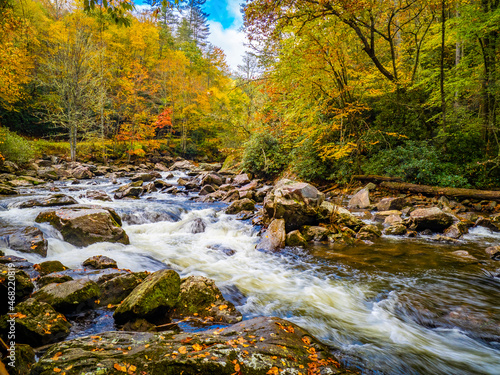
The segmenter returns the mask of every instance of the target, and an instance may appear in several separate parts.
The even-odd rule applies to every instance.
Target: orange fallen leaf
[[[62,354],[62,352],[58,352],[51,358],[53,361],[57,361]]]
[[[56,367],[56,368],[53,369],[53,371],[57,373],[61,372],[61,369]]]
[[[234,367],[234,370],[237,372],[241,371],[240,370],[240,366],[237,362]]]
[[[118,371],[123,372],[127,372],[127,371],[126,367],[121,365],[117,363],[115,363],[113,367]]]
[[[187,350],[188,349],[184,346],[182,346],[178,348],[178,352],[182,354],[186,354]]]
[[[192,347],[194,351],[199,351],[203,349],[203,347],[199,344],[194,344]]]
[[[311,343],[311,341],[309,337],[305,336],[301,338],[303,339],[302,340],[306,345],[310,345]]]
[[[218,307],[220,311],[221,311],[228,308],[228,306],[226,305],[221,305]]]
[[[279,373],[279,369],[275,366],[274,366],[265,374],[270,375],[278,375]]]

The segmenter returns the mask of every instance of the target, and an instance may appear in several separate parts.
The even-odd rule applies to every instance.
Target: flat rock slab
[[[73,205],[78,203],[73,197],[63,194],[54,194],[44,198],[32,199],[16,203],[8,207],[11,208],[21,208],[42,207],[62,206],[69,205]]]
[[[129,239],[127,234],[121,227],[121,220],[113,209],[94,206],[73,206],[52,211],[41,212],[34,221],[39,223],[44,222],[48,222],[62,233],[64,240],[76,246],[87,246],[94,243],[101,242],[115,242],[125,244],[129,244]]]
[[[261,317],[239,323],[229,327],[204,332],[176,334],[170,331],[159,333],[135,332],[107,332],[100,335],[83,337],[53,345],[32,369],[29,375],[50,375],[62,371],[67,375],[128,373],[132,374],[193,375],[211,375],[250,374],[255,375],[278,374],[353,374],[341,367],[336,358],[330,354],[328,349],[306,331],[293,323],[277,318]]]

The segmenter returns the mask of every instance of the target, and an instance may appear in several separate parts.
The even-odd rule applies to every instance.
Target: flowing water
[[[99,178],[76,185],[56,183],[61,192],[71,195],[80,202],[113,207],[124,220],[124,228],[130,237],[131,245],[99,243],[83,248],[77,248],[63,241],[59,233],[47,224],[36,224],[44,233],[49,242],[48,258],[5,249],[5,253],[24,257],[35,264],[44,260],[58,260],[70,268],[80,268],[82,261],[93,255],[103,254],[116,260],[119,267],[136,271],[154,271],[169,265],[183,276],[202,275],[213,279],[246,318],[264,315],[279,316],[297,323],[328,344],[339,349],[346,363],[371,374],[500,374],[500,280],[491,276],[499,273],[499,263],[488,260],[483,248],[500,243],[500,236],[485,229],[475,229],[457,244],[450,245],[433,242],[431,237],[407,238],[383,237],[373,245],[359,245],[346,247],[317,245],[306,248],[287,248],[277,254],[255,251],[258,230],[249,223],[223,213],[224,203],[203,204],[192,201],[189,196],[152,193],[138,200],[93,201],[80,196],[87,189],[100,189],[111,193],[116,187],[108,179]],[[23,196],[0,200],[0,224],[5,230],[34,224],[34,220],[41,208],[9,209],[9,204],[28,198]],[[47,187],[24,191],[30,198],[51,194]],[[193,234],[193,227],[200,224],[200,219],[207,226],[203,232]],[[473,258],[453,254],[456,250],[466,250]],[[175,177],[166,182],[174,183],[183,173],[175,171]]]

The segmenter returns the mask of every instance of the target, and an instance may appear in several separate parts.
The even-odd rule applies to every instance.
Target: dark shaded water
[[[500,374],[500,280],[491,276],[500,272],[498,263],[489,260],[484,251],[487,246],[500,244],[500,236],[485,229],[476,229],[457,244],[444,244],[433,242],[431,237],[409,238],[383,237],[373,245],[361,245],[342,247],[317,244],[306,249],[288,248],[277,255],[255,251],[256,228],[221,212],[222,204],[202,204],[189,201],[187,197],[176,197],[156,192],[137,201],[127,200],[108,202],[93,201],[80,197],[86,189],[103,189],[110,192],[117,187],[104,178],[78,185],[57,185],[63,192],[74,196],[79,202],[111,206],[124,218],[126,230],[131,240],[131,245],[100,243],[84,248],[77,248],[63,241],[57,231],[45,224],[38,225],[49,239],[48,260],[57,259],[72,268],[79,268],[82,261],[93,255],[104,254],[116,260],[120,268],[155,271],[167,264],[183,275],[203,275],[214,279],[247,318],[260,315],[273,315],[287,318],[306,328],[325,342],[340,349],[349,364],[371,369],[378,374]],[[31,225],[40,209],[8,209],[9,204],[27,197],[17,197],[1,200],[0,223],[4,230]],[[93,326],[89,327],[84,319],[77,320],[75,335],[94,333],[112,326],[112,319],[103,311],[95,313]],[[197,218],[206,224],[205,232],[193,234],[190,229]],[[26,257],[33,262],[41,262],[42,258],[5,249],[6,253]],[[49,194],[45,188],[25,192],[33,196]],[[471,256],[453,253],[458,250],[467,251]]]

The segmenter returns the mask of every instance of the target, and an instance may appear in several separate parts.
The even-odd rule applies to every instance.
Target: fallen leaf
[[[61,369],[56,367],[56,368],[53,369],[53,371],[57,373],[61,372]]]
[[[220,311],[221,311],[228,308],[228,306],[226,305],[219,305],[219,307],[218,307]]]
[[[178,352],[181,354],[186,354],[187,350],[188,349],[184,346],[182,346],[178,348]]]
[[[305,336],[301,338],[303,339],[302,340],[306,345],[310,345],[311,343],[311,341],[309,337]]]
[[[123,372],[127,372],[127,371],[126,367],[121,365],[117,363],[115,363],[113,367],[118,371]]]
[[[192,347],[194,351],[199,351],[203,349],[203,347],[199,344],[194,344]]]
[[[237,372],[241,371],[240,370],[240,366],[237,362],[234,367],[234,370]]]
[[[279,373],[279,369],[275,366],[274,366],[265,374],[270,375],[278,375]]]
[[[62,352],[58,352],[51,358],[53,361],[57,361],[62,354]]]

